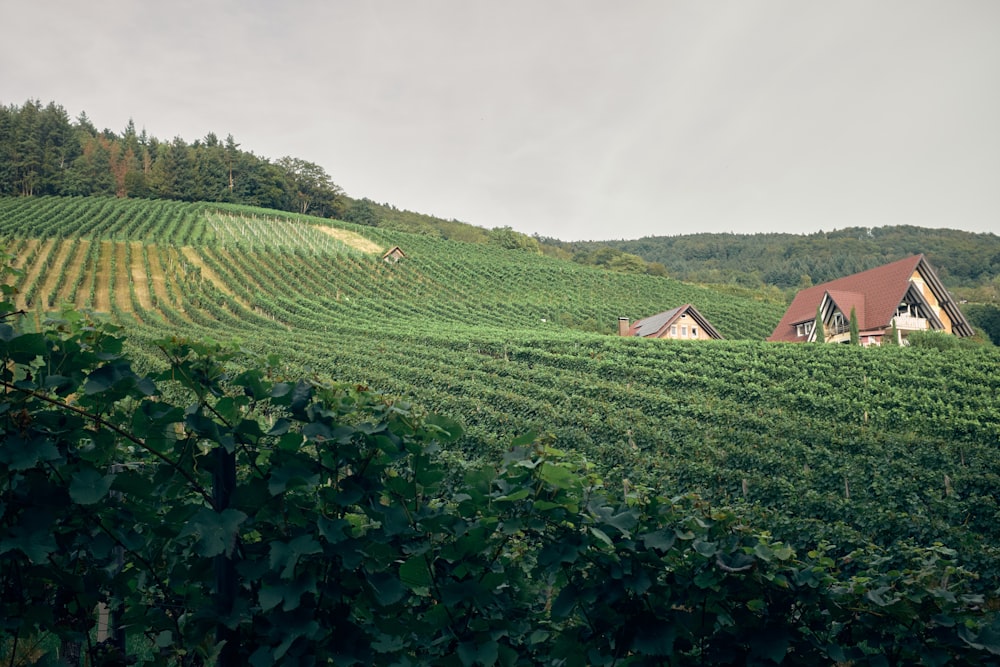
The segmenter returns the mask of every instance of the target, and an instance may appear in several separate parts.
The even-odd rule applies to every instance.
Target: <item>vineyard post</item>
[[[228,627],[223,619],[229,616],[234,608],[237,585],[237,574],[234,560],[236,552],[236,546],[231,544],[231,550],[226,550],[215,557],[214,567],[215,573],[215,588],[220,617],[216,630],[216,641],[225,643],[216,663],[218,667],[237,667],[239,650],[238,630]],[[224,446],[220,445],[215,448],[215,464],[213,474],[213,499],[216,511],[221,513],[229,507],[236,482],[236,450],[228,451]]]

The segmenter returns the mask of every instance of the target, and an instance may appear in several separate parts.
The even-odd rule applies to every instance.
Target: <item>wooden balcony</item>
[[[897,315],[894,319],[897,329],[910,331],[919,330],[926,330],[928,327],[927,318]]]

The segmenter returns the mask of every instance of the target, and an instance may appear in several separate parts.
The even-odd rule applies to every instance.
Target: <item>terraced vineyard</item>
[[[563,447],[583,451],[616,483],[680,493],[696,491],[714,502],[758,502],[771,530],[800,545],[827,538],[845,546],[860,535],[886,545],[904,540],[953,546],[983,574],[983,589],[996,589],[1000,516],[996,489],[1000,487],[1000,352],[995,348],[946,351],[763,343],[784,310],[783,304],[740,297],[661,278],[613,273],[525,253],[236,206],[92,198],[0,199],[0,234],[17,267],[17,302],[38,323],[65,304],[101,312],[127,327],[151,366],[159,362],[150,341],[169,335],[235,342],[254,354],[278,354],[288,366],[387,391],[461,420],[468,429],[461,446],[466,456],[498,457],[514,436],[533,430]],[[623,339],[612,335],[618,316],[643,317],[690,301],[728,340],[703,343]],[[396,264],[383,261],[381,252],[398,244],[407,256]]]

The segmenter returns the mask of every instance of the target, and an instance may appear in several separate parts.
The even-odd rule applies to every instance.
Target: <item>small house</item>
[[[619,318],[619,334],[623,336],[637,336],[649,338],[663,338],[685,340],[700,340],[723,339],[722,335],[715,328],[693,305],[688,304],[642,319],[630,324],[628,318]]]
[[[384,262],[396,264],[401,259],[406,257],[406,256],[399,246],[394,246],[383,254],[382,258]]]
[[[880,344],[885,336],[894,330],[901,344],[912,331],[935,330],[963,337],[974,335],[972,328],[924,256],[920,254],[802,290],[797,295],[767,341],[809,342],[817,340],[816,324],[818,309],[823,328],[825,342],[850,343],[850,318],[853,309],[857,321],[860,344]]]

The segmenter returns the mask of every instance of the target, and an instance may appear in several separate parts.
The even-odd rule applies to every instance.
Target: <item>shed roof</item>
[[[406,256],[398,245],[392,247],[383,254],[383,259],[392,255],[396,255],[404,257]]]

